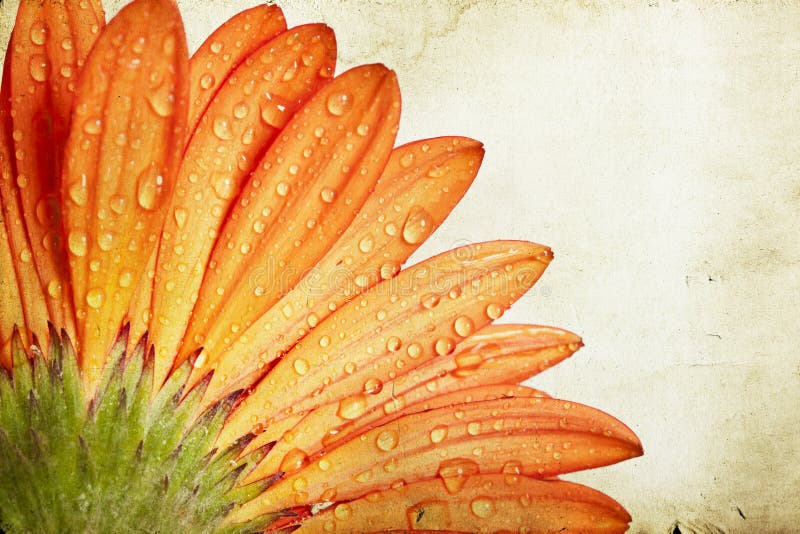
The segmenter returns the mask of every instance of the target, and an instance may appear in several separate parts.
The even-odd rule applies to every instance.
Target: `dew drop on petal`
[[[139,176],[137,180],[137,199],[139,206],[146,210],[154,210],[158,205],[162,191],[163,183],[163,177],[157,166],[153,163],[146,168]]]
[[[46,38],[46,28],[45,24],[41,21],[37,21],[32,24],[30,31],[30,39],[33,44],[38,45],[44,45]]]
[[[293,366],[294,370],[298,375],[302,376],[308,373],[309,369],[310,369],[309,364],[305,359],[299,358],[293,362]]]
[[[470,504],[470,511],[476,516],[480,518],[487,518],[493,515],[496,511],[494,502],[490,497],[480,496],[472,500]]]
[[[440,463],[437,474],[442,480],[448,493],[455,494],[461,490],[470,477],[479,473],[479,466],[476,462],[469,459],[461,458],[446,459]]]
[[[329,96],[326,103],[327,110],[334,116],[341,116],[351,109],[353,104],[352,100],[352,96],[345,92],[336,92]]]
[[[430,293],[423,296],[420,301],[423,307],[427,309],[433,309],[440,303],[440,296],[434,293]]]
[[[364,392],[367,394],[372,395],[380,393],[383,387],[383,384],[381,380],[376,378],[373,378],[366,381],[364,385]]]
[[[86,186],[81,182],[75,182],[69,186],[68,191],[70,199],[78,206],[85,206],[87,202],[88,198],[88,192]]]
[[[337,413],[340,418],[351,420],[356,419],[362,415],[366,409],[366,398],[361,394],[357,394],[340,401]]]
[[[376,438],[376,447],[380,450],[386,452],[393,450],[397,446],[399,442],[399,438],[398,434],[395,430],[389,429],[380,432]]]
[[[336,195],[334,190],[326,187],[322,189],[321,194],[321,198],[324,202],[328,203],[332,203],[334,200]]]
[[[389,352],[396,352],[401,348],[402,344],[401,339],[395,336],[391,336],[387,341],[386,348]]]
[[[474,323],[469,317],[465,316],[459,316],[454,322],[454,330],[458,335],[462,337],[466,337],[472,334],[474,330]]]
[[[429,435],[430,441],[434,444],[438,444],[445,440],[447,436],[448,432],[448,427],[439,425],[433,428]]]
[[[78,257],[82,257],[86,255],[88,246],[88,238],[85,232],[78,230],[74,230],[69,233],[68,240],[68,248],[72,254]]]
[[[33,79],[38,82],[44,82],[47,78],[48,69],[49,65],[46,56],[37,53],[30,58],[29,69],[30,74]]]
[[[455,345],[452,339],[447,337],[443,337],[438,339],[435,344],[435,350],[438,355],[443,356],[451,353],[454,349]]]
[[[212,128],[215,136],[221,140],[229,140],[233,138],[233,134],[230,123],[228,118],[223,116],[219,116],[214,119]]]
[[[53,298],[58,298],[61,294],[63,287],[59,281],[54,279],[49,282],[47,288],[48,294]]]
[[[495,320],[501,317],[503,313],[502,307],[495,303],[491,303],[487,305],[485,312],[488,318]]]
[[[199,82],[202,89],[207,90],[214,86],[216,80],[212,74],[206,73],[201,77]]]
[[[102,305],[104,300],[104,294],[102,290],[97,288],[93,288],[88,291],[86,297],[86,301],[89,306],[95,309],[99,309]]]
[[[183,228],[186,222],[187,216],[187,212],[184,208],[178,207],[174,209],[173,215],[178,228]]]
[[[431,216],[423,207],[415,206],[411,208],[403,227],[402,234],[404,240],[409,244],[418,244],[424,241],[431,233],[433,226],[433,221]]]

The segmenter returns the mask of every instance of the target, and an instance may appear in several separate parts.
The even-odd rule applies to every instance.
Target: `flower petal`
[[[252,482],[278,472],[290,473],[303,467],[309,458],[316,457],[326,449],[333,448],[375,426],[383,425],[402,416],[435,408],[491,399],[518,397],[548,397],[541,392],[532,388],[507,384],[497,384],[452,391],[439,395],[436,389],[424,387],[413,388],[412,394],[392,396],[389,401],[377,404],[367,397],[370,412],[352,421],[340,417],[338,403],[328,404],[310,412],[282,435],[265,457],[247,477],[245,483]],[[273,440],[258,439],[259,444]],[[394,387],[393,383],[386,386],[387,391]]]
[[[292,346],[335,309],[381,280],[396,276],[400,266],[442,222],[466,191],[477,173],[483,154],[481,143],[466,138],[449,137],[419,141],[395,149],[375,189],[348,228],[320,261],[276,303],[239,335],[230,333],[213,349],[207,345],[204,364],[196,369],[193,381],[212,368],[218,367],[207,393],[209,401],[237,388],[247,387],[264,372],[265,366]],[[423,212],[430,215],[429,224],[424,230],[424,234],[405,239],[403,235],[404,223],[412,212]],[[222,361],[215,365],[220,356]]]
[[[8,250],[11,259],[10,263],[4,265],[4,275],[14,273],[14,277],[2,278],[6,283],[16,285],[19,297],[18,303],[6,302],[3,306],[3,323],[12,328],[3,331],[10,337],[3,341],[10,341],[14,325],[20,327],[19,334],[24,346],[29,346],[35,335],[41,341],[48,342],[48,325],[49,315],[43,289],[36,270],[31,265],[33,255],[25,224],[22,204],[17,183],[15,162],[12,158],[13,146],[11,138],[9,82],[8,75],[10,71],[7,67],[4,71],[4,79],[0,93],[0,195],[3,223],[8,240]],[[13,289],[7,288],[7,294],[13,299]],[[6,67],[10,59],[6,55]],[[20,311],[24,320],[20,321]]]
[[[335,61],[335,42],[332,30],[322,25],[307,25],[284,33],[264,45],[237,68],[210,104],[188,146],[178,176],[176,190],[164,225],[156,268],[152,308],[159,311],[150,317],[150,337],[156,351],[155,380],[161,384],[171,368],[184,334],[206,271],[212,248],[230,209],[259,159],[300,105],[322,85],[328,81],[320,72],[327,73]]]
[[[446,479],[430,480],[398,485],[391,489],[374,493],[347,503],[336,504],[318,514],[305,519],[294,534],[302,534],[331,531],[342,532],[384,532],[404,527],[416,532],[421,530],[459,532],[525,532],[532,533],[580,532],[590,534],[625,532],[631,517],[616,501],[593,489],[574,483],[555,480],[542,481],[515,474],[475,474],[463,473]]]
[[[315,458],[302,469],[286,477],[234,514],[236,521],[254,514],[278,510],[291,505],[305,505],[330,500],[345,501],[390,488],[398,479],[406,483],[433,478],[458,462],[460,467],[484,474],[507,473],[513,468],[513,474],[541,478],[612,464],[641,454],[641,445],[633,432],[611,416],[593,408],[557,399],[532,397],[490,400],[443,407],[404,416],[366,432],[330,450],[320,458]]]
[[[226,336],[253,321],[271,306],[313,266],[348,226],[372,189],[389,157],[399,121],[399,90],[394,74],[383,66],[376,65],[357,68],[345,73],[319,92],[286,127],[287,134],[275,142],[243,191],[240,202],[233,206],[213,253],[186,336],[182,357],[186,357],[201,346],[211,349]],[[259,269],[275,269],[265,273],[263,287]]]
[[[263,4],[241,12],[224,23],[199,47],[190,60],[190,104],[187,123],[189,132],[193,132],[210,102],[240,62],[249,56],[267,42],[286,30],[285,18],[280,8],[276,6]]]
[[[182,153],[188,92],[188,56],[182,22],[176,6],[169,0],[137,0],[123,9],[110,23],[90,53],[80,79],[71,129],[66,148],[62,195],[75,303],[81,341],[82,366],[88,387],[93,385],[120,327],[163,220],[165,201],[172,191],[177,164]]]
[[[339,403],[324,405],[304,415],[290,426],[274,425],[265,428],[250,445],[252,449],[271,442],[276,442],[273,448],[248,479],[253,480],[278,471],[285,471],[292,458],[313,456],[324,448],[375,425],[384,424],[402,415],[450,403],[463,402],[468,398],[483,399],[499,394],[507,396],[528,396],[523,390],[517,390],[508,385],[521,382],[574,353],[580,345],[580,338],[572,333],[555,328],[526,325],[489,325],[459,344],[454,353],[430,361],[405,375],[401,375],[386,385],[376,379],[364,383],[364,414],[352,421],[339,416]]]
[[[279,361],[232,415],[223,431],[223,444],[247,432],[258,422],[265,427],[293,413],[301,413],[326,403],[341,402],[349,420],[363,414],[366,407],[363,393],[367,381],[378,380],[385,384],[434,358],[452,353],[458,340],[465,337],[497,318],[539,278],[553,255],[547,247],[525,242],[499,241],[466,246],[440,255],[403,271],[395,278],[381,283],[349,302],[323,322]]]
[[[59,199],[62,153],[68,131],[69,117],[78,72],[103,23],[88,4],[70,0],[62,2],[21,2],[9,48],[9,87],[11,99],[12,134],[19,196],[32,254],[44,293],[50,318],[74,334],[74,316],[68,282],[68,268],[61,230],[62,219]]]

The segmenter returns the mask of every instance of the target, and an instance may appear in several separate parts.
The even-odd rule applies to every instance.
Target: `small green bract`
[[[47,357],[36,344],[26,351],[17,333],[13,340],[13,375],[0,368],[0,526],[8,533],[113,533],[259,532],[276,517],[265,515],[247,524],[224,527],[223,520],[230,511],[263,492],[273,479],[242,486],[238,483],[265,453],[262,448],[240,457],[253,435],[247,435],[222,451],[213,447],[221,427],[239,395],[230,395],[199,414],[199,408],[207,380],[185,393],[184,384],[191,368],[188,362],[171,374],[166,384],[153,396],[153,356],[145,354],[143,341],[130,354],[126,354],[127,332],[121,334],[111,352],[98,393],[88,400],[83,392],[74,349],[66,335],[51,331],[52,342]]]

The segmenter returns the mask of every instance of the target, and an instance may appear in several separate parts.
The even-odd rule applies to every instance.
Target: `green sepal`
[[[144,339],[128,353],[128,330],[124,328],[109,353],[96,392],[88,399],[81,381],[75,351],[67,335],[50,326],[51,345],[45,354],[36,341],[26,349],[19,331],[12,337],[12,371],[0,368],[0,530],[19,533],[231,532],[236,533],[259,531],[275,519],[274,515],[260,517],[244,525],[224,526],[225,516],[262,492],[273,481],[260,481],[243,487],[242,480],[264,454],[264,449],[242,456],[252,437],[248,435],[219,451],[214,447],[223,425],[239,397],[239,393],[232,394],[202,411],[203,399],[211,375],[185,391],[192,364],[187,362],[175,369],[161,387],[153,385],[153,352]]]

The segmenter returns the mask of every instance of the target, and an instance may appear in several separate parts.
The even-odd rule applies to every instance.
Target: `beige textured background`
[[[286,0],[282,5],[290,24],[323,20],[337,30],[342,68],[365,62],[382,61],[397,70],[405,101],[400,141],[443,134],[463,134],[484,140],[488,155],[476,183],[448,221],[422,249],[417,259],[466,242],[503,237],[538,241],[553,246],[557,257],[538,287],[505,316],[507,320],[557,324],[582,334],[587,346],[573,358],[534,382],[554,395],[601,407],[628,423],[644,441],[646,453],[642,459],[570,478],[595,485],[621,501],[634,516],[632,532],[671,533],[677,520],[685,532],[791,532],[800,530],[800,361],[796,348],[800,286],[800,156],[800,6],[749,2],[652,1],[639,3],[355,0]],[[182,1],[192,47],[233,12],[254,4],[254,0]],[[14,2],[2,1],[3,35],[7,35]],[[126,2],[107,2],[109,14]]]

